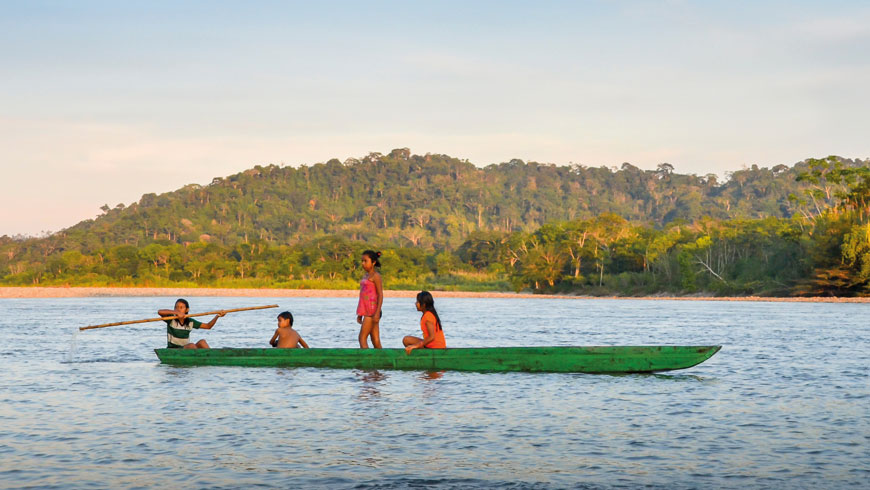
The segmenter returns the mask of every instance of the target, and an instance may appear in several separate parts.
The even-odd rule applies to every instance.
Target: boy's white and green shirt
[[[203,323],[188,317],[185,325],[181,325],[177,319],[169,320],[164,320],[167,324],[168,344],[167,348],[181,348],[188,344],[191,330],[200,328]]]

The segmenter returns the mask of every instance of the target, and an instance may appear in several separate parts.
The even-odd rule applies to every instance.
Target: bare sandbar
[[[355,297],[359,294],[357,290],[303,289],[243,288],[177,288],[147,287],[0,287],[0,298],[62,298],[85,297],[151,297],[155,296],[180,297],[313,297],[326,298]],[[599,297],[561,294],[555,295],[503,292],[432,291],[437,297],[462,298],[526,298],[579,299],[640,300],[718,301],[789,302],[870,303],[870,297],[760,297],[756,296],[734,297],[688,296],[647,296],[639,297],[619,296]],[[410,298],[416,295],[418,291],[394,290],[385,290],[384,295],[388,298]]]

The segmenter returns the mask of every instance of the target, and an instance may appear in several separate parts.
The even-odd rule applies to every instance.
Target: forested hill
[[[445,155],[412,155],[408,149],[397,149],[386,155],[373,153],[361,159],[337,160],[300,167],[258,166],[225,178],[215,178],[209,186],[191,185],[161,195],[147,194],[130,206],[103,207],[104,214],[93,220],[87,220],[40,241],[47,249],[91,251],[124,244],[140,247],[154,241],[181,243],[209,242],[232,246],[253,241],[292,245],[327,234],[384,246],[412,246],[430,249],[454,249],[474,231],[530,231],[548,222],[595,217],[610,212],[637,223],[657,227],[679,220],[692,222],[703,216],[724,219],[734,218],[789,217],[799,209],[788,195],[802,196],[807,185],[796,180],[797,175],[808,168],[806,164],[735,170],[725,182],[719,182],[715,175],[699,176],[676,173],[668,163],[646,171],[625,162],[620,168],[561,166],[516,160],[483,168]],[[845,165],[865,165],[864,161],[845,161]]]

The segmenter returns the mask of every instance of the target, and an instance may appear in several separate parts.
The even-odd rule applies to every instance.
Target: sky
[[[547,163],[615,166],[627,161],[647,170],[667,161],[680,173],[723,175],[753,164],[770,167],[833,154],[855,159],[870,156],[870,2],[736,1],[509,1],[367,2],[75,1],[0,1],[0,235],[34,235],[57,231],[98,215],[100,205],[130,204],[149,192],[159,193],[233,174],[259,164],[300,165],[354,157],[406,147],[416,154],[442,153],[483,166],[516,158]]]

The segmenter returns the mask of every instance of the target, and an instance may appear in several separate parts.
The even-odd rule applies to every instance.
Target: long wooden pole
[[[98,325],[88,326],[79,328],[80,331],[115,326],[143,323],[176,319],[181,318],[178,316],[169,316],[167,317],[161,317],[138,320],[118,322]],[[254,310],[273,308],[279,307],[276,305],[268,305],[266,306],[260,306],[231,309],[213,311],[186,315],[188,317],[203,316],[217,314],[221,312],[229,313],[234,312]]]

